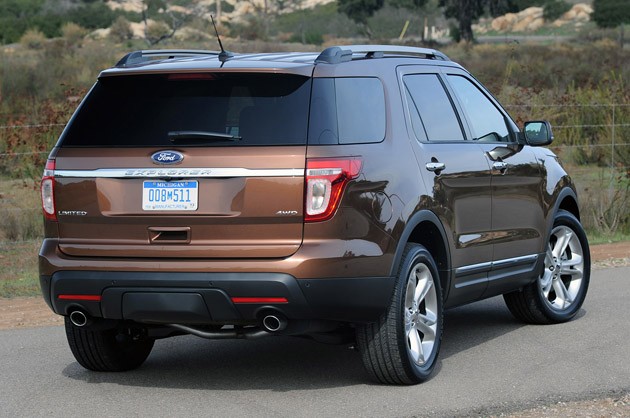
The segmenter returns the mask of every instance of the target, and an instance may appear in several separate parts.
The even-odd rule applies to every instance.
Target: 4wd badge
[[[161,151],[154,153],[151,157],[152,161],[156,164],[165,165],[176,164],[181,163],[184,157],[180,152],[174,151],[166,150],[168,151]]]

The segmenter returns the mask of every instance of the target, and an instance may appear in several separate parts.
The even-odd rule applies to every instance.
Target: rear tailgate
[[[74,116],[59,142],[55,162],[55,204],[59,224],[60,250],[68,255],[89,257],[208,258],[247,258],[286,257],[296,252],[302,242],[304,194],[304,181],[310,78],[291,74],[219,73],[159,74],[104,77],[100,80]]]
[[[60,238],[60,250],[66,254],[78,256],[145,257],[218,257],[222,258],[283,257],[293,254],[299,247],[302,237],[305,146],[295,147],[192,148],[180,150],[185,162],[175,167],[159,167],[151,164],[151,155],[157,150],[135,149],[60,149],[56,158],[55,188]],[[196,188],[198,201],[194,210],[167,209],[144,209],[149,198],[143,190],[155,186],[168,191]],[[186,196],[188,200],[194,201],[194,196]]]

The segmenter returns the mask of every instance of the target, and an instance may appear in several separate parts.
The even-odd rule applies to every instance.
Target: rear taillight
[[[305,214],[304,222],[315,222],[328,220],[334,215],[339,205],[346,184],[352,179],[356,178],[360,173],[362,162],[359,158],[353,157],[354,158],[332,159],[323,158],[321,159],[308,159],[306,171]]]
[[[55,160],[48,160],[46,164],[41,184],[41,189],[42,205],[45,218],[52,221],[57,221],[54,196],[54,180]]]

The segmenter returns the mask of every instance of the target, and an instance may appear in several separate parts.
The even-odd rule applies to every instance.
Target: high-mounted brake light
[[[41,184],[41,189],[42,205],[44,216],[47,220],[53,221],[57,221],[54,196],[54,180],[55,160],[47,160]]]
[[[169,80],[213,80],[217,77],[213,74],[207,73],[176,73],[172,74],[169,74],[167,78]]]
[[[316,222],[328,220],[334,215],[340,203],[343,192],[347,183],[358,176],[361,170],[362,162],[360,158],[352,157],[351,158],[333,159],[324,158],[310,159],[307,160],[306,176],[305,209],[305,222]]]

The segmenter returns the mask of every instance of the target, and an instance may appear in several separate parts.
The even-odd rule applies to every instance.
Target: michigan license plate
[[[170,182],[162,181],[143,181],[143,195],[142,200],[143,210],[148,211],[193,211],[197,209],[198,203],[198,181],[174,181]]]

